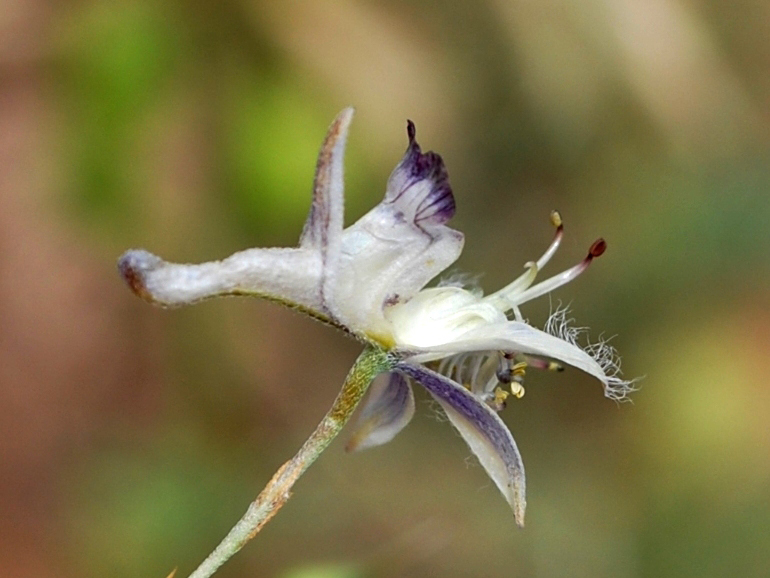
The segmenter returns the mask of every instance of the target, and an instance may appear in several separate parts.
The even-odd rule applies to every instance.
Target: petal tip
[[[410,147],[415,141],[416,135],[416,128],[414,122],[411,120],[407,120],[407,133]]]
[[[514,499],[513,509],[515,522],[519,528],[524,528],[525,524],[525,519],[526,501],[523,495],[516,495]]]
[[[335,120],[335,123],[349,123],[352,119],[355,114],[356,110],[354,106],[349,106],[340,111]]]
[[[354,453],[362,449],[364,449],[361,445],[362,439],[362,435],[355,435],[349,439],[346,444],[344,448],[346,453]]]
[[[386,199],[394,203],[410,207],[414,222],[429,225],[442,225],[451,219],[455,211],[455,202],[442,156],[430,150],[424,154],[416,140],[416,127],[413,121],[407,120],[407,132],[409,142],[405,155],[395,170],[389,183],[389,189]]]
[[[163,261],[158,257],[144,250],[131,249],[125,252],[119,259],[117,265],[120,274],[133,293],[143,299],[149,301],[153,300],[151,295],[147,288],[146,281],[147,274],[158,267]]]

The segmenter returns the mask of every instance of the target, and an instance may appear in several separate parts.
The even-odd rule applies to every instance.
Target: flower
[[[350,227],[343,229],[343,157],[353,109],[346,109],[333,121],[320,152],[315,175],[312,205],[297,248],[247,249],[220,261],[194,265],[169,263],[144,250],[129,250],[119,259],[119,271],[133,291],[146,300],[168,306],[187,304],[220,295],[253,295],[285,304],[346,332],[371,347],[389,352],[390,371],[376,380],[368,392],[348,449],[361,449],[390,441],[410,420],[415,410],[411,382],[420,383],[437,401],[512,507],[517,523],[523,525],[525,505],[525,478],[521,457],[511,434],[498,415],[509,395],[523,396],[522,381],[526,368],[563,369],[559,362],[579,368],[599,380],[610,399],[623,400],[635,387],[621,378],[618,354],[604,341],[579,347],[584,329],[571,327],[565,308],[556,309],[542,331],[525,322],[519,306],[564,285],[579,275],[607,248],[602,238],[594,243],[582,263],[535,285],[536,277],[554,254],[562,240],[563,228],[558,212],[550,215],[557,234],[541,258],[525,265],[525,273],[504,288],[486,297],[451,283],[425,289],[426,285],[460,257],[464,236],[446,225],[455,212],[455,202],[441,156],[432,152],[423,153],[415,138],[415,126],[410,120],[407,125],[409,143],[405,155],[389,177],[384,200]]]

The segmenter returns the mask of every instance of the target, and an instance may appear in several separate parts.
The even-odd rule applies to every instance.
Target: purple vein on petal
[[[407,128],[409,143],[405,155],[390,177],[385,201],[392,203],[404,208],[404,214],[418,224],[431,225],[441,225],[450,220],[455,213],[455,203],[447,172],[441,156],[433,151],[423,153],[415,139],[416,129],[413,121],[408,121]]]
[[[338,115],[330,126],[318,156],[313,187],[313,199],[310,211],[300,238],[300,247],[305,248],[314,248],[320,250],[324,279],[327,271],[335,268],[340,249],[344,217],[344,156],[348,132],[354,113],[354,108],[346,108]],[[326,310],[324,291],[326,282],[322,279],[320,287],[321,299]]]
[[[313,187],[313,198],[311,208],[300,239],[300,246],[315,246],[326,252],[331,236],[338,235],[343,229],[344,195],[343,172],[344,152],[349,128],[355,109],[347,108],[338,115],[330,126],[318,156]]]
[[[523,526],[526,503],[524,469],[520,454],[511,433],[496,413],[465,388],[444,376],[422,366],[401,362],[396,366],[396,370],[410,377],[422,385],[441,405],[448,417],[512,507],[517,524]]]
[[[346,446],[346,451],[356,451],[387,443],[405,427],[414,415],[415,407],[413,392],[411,387],[403,375],[396,373],[390,373],[378,376],[370,387],[362,404],[362,408],[356,422],[353,435]]]

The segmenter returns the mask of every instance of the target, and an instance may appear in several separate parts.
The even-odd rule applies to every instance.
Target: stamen
[[[528,364],[527,362],[518,362],[511,365],[514,360],[515,354],[509,353],[504,353],[500,366],[497,371],[496,376],[500,383],[509,385],[511,393],[518,399],[522,398],[524,394],[523,380]]]
[[[558,249],[563,237],[563,224],[561,216],[558,211],[554,210],[550,214],[551,223],[556,227],[556,232],[554,238],[546,251],[537,262],[537,267],[539,271],[548,263]]]
[[[510,309],[510,297],[515,294],[528,288],[535,280],[539,271],[537,263],[530,261],[525,264],[526,272],[521,275],[512,282],[500,290],[485,297],[483,301],[491,302],[495,306],[504,311]]]
[[[599,239],[592,244],[586,257],[579,264],[528,289],[511,298],[511,306],[516,306],[550,292],[559,287],[573,280],[586,270],[594,258],[601,256],[606,249],[606,243],[603,239]]]
[[[463,353],[443,360],[437,364],[438,371],[453,380],[472,393],[496,411],[501,411],[506,405],[508,398],[512,395],[518,399],[523,398],[525,391],[523,383],[526,371],[530,364],[528,357],[512,351],[492,351],[479,354]],[[532,359],[538,368],[547,368],[549,362],[534,358]]]
[[[520,362],[510,366],[510,363],[513,358],[512,356],[505,355],[498,368],[496,374],[497,379],[502,383],[509,384],[518,378],[519,379],[525,375],[527,366],[527,362]]]
[[[486,297],[486,300],[492,301],[498,306],[509,308],[508,301],[511,296],[530,287],[535,280],[538,273],[550,260],[556,252],[562,241],[564,228],[560,213],[555,210],[550,213],[550,219],[556,230],[553,240],[542,256],[535,262],[529,262],[525,264],[527,271],[502,289]]]
[[[529,366],[539,370],[555,371],[560,372],[564,371],[564,366],[557,362],[543,359],[535,357],[528,355],[521,355],[526,361]]]
[[[548,365],[547,369],[550,371],[563,372],[565,368],[564,367],[563,365],[557,362],[552,361],[548,363]]]
[[[499,412],[505,408],[509,392],[497,387],[494,393],[494,397],[491,401],[491,407]]]

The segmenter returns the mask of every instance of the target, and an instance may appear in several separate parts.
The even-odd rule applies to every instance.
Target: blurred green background
[[[528,470],[528,527],[516,529],[509,508],[449,425],[438,420],[421,391],[416,419],[392,444],[350,456],[337,441],[297,485],[294,497],[259,537],[222,569],[220,576],[298,578],[441,577],[757,577],[770,575],[770,224],[770,5],[765,0],[401,1],[0,1],[0,568],[7,577],[164,577],[177,564],[185,577],[224,535],[279,465],[292,455],[328,408],[360,347],[341,335],[269,303],[234,298],[166,312],[135,299],[116,274],[115,259],[128,247],[143,247],[175,261],[207,261],[246,247],[292,245],[297,239],[309,204],[315,156],[329,121],[347,104],[358,107],[347,155],[347,223],[380,201],[387,177],[406,147],[405,120],[414,119],[422,146],[443,154],[459,209],[452,225],[466,233],[466,250],[457,265],[490,292],[513,278],[552,238],[549,210],[559,208],[566,223],[566,239],[549,272],[577,263],[595,237],[606,237],[610,249],[585,275],[552,297],[572,304],[577,323],[615,337],[627,377],[646,376],[633,404],[617,405],[603,398],[600,385],[576,371],[529,375],[526,396],[502,413],[518,442]],[[543,324],[550,302],[544,297],[524,310],[532,323]]]

